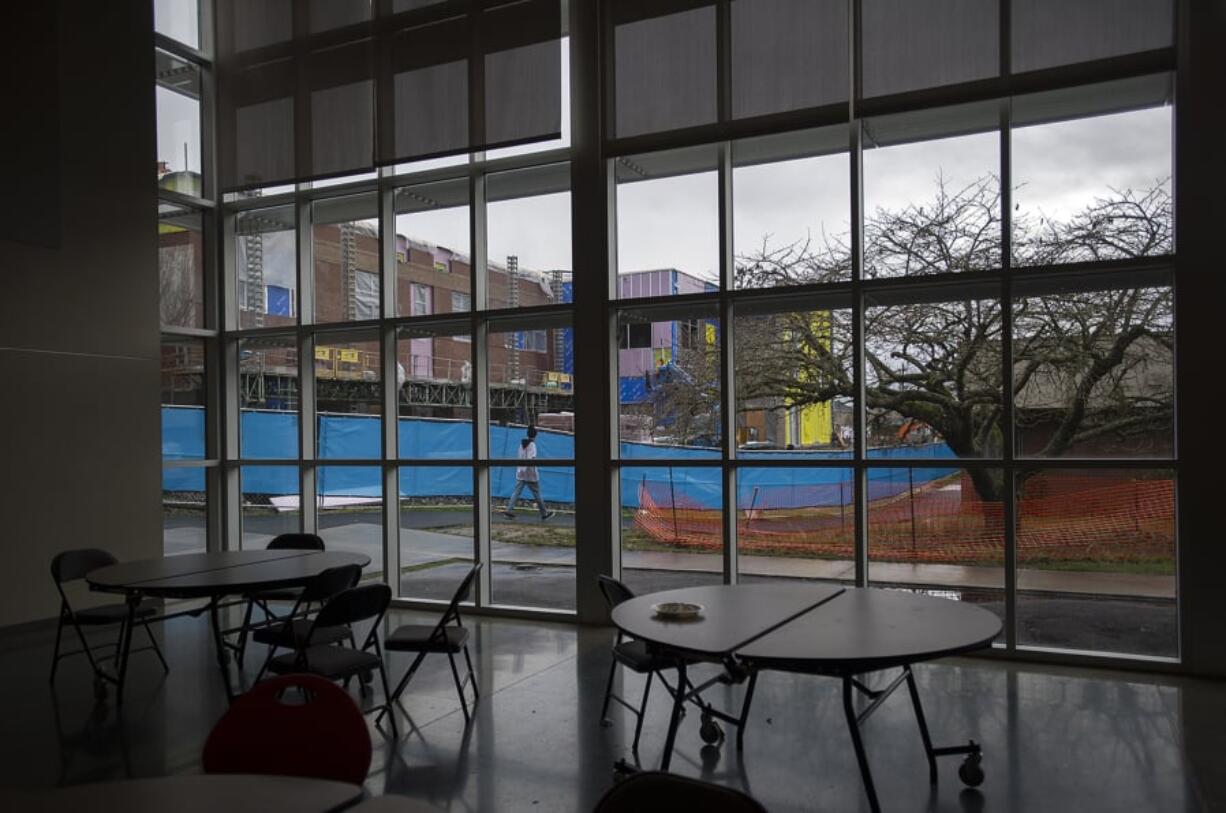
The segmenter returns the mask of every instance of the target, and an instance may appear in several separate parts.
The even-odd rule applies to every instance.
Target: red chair
[[[366,778],[372,758],[372,745],[363,714],[347,692],[327,679],[309,674],[289,674],[261,682],[235,700],[210,733],[203,751],[203,768],[206,773],[251,773],[318,778],[361,784]],[[289,689],[302,689],[284,698]]]

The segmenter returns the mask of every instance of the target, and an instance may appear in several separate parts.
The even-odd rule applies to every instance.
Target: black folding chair
[[[251,631],[260,627],[269,625],[279,620],[294,617],[301,605],[297,601],[303,588],[282,588],[254,592],[245,595],[246,608],[237,643],[233,647],[237,654],[237,660],[241,669],[245,656],[246,644]],[[285,533],[277,536],[268,543],[266,550],[285,550],[322,551],[326,550],[324,540],[316,534],[308,533]],[[269,604],[276,601],[289,602],[296,602],[294,610],[290,615],[282,617],[275,615]],[[253,610],[258,605],[264,614],[264,623],[253,626],[251,620]],[[307,604],[304,609],[310,609]]]
[[[391,588],[386,584],[372,583],[343,590],[327,601],[313,620],[307,633],[293,652],[271,658],[267,665],[269,670],[278,674],[295,673],[310,673],[335,681],[346,681],[379,670],[386,702],[365,711],[391,711],[391,698],[378,635],[379,626],[391,600]],[[322,631],[340,627],[348,627],[366,620],[372,620],[370,632],[360,648],[350,648],[320,643],[316,636],[327,635]],[[394,739],[399,736],[396,721],[392,714],[391,726]]]
[[[615,700],[636,716],[636,722],[632,744],[632,752],[637,753],[642,728],[653,679],[657,674],[671,695],[674,690],[667,682],[662,673],[666,669],[676,668],[676,659],[659,656],[651,653],[643,641],[629,639],[619,630],[611,651],[611,664],[601,714],[601,725],[607,727],[612,725],[612,720],[607,715],[610,702]],[[618,663],[637,674],[647,674],[647,680],[640,703],[637,707],[628,702],[625,698],[613,692],[613,683]],[[610,610],[634,597],[634,593],[623,583],[609,576],[599,575],[597,581]]]
[[[385,647],[388,651],[409,652],[416,653],[416,657],[392,694],[391,700],[398,704],[402,694],[428,653],[447,653],[466,724],[472,719],[464,692],[465,685],[471,685],[473,690],[473,710],[479,700],[480,695],[468,647],[469,630],[463,627],[458,606],[469,598],[474,580],[482,565],[478,563],[472,566],[457,588],[446,610],[435,625],[403,625],[395,629],[386,639]],[[455,661],[455,654],[463,652],[468,672],[462,682]],[[393,715],[391,701],[388,710]]]
[[[267,645],[269,649],[264,662],[256,678],[257,682],[262,678],[278,648],[283,648],[297,651],[305,645],[309,638],[312,645],[328,645],[347,640],[356,648],[356,644],[351,628],[346,626],[316,628],[313,620],[306,616],[310,606],[316,604],[321,605],[341,592],[357,585],[361,577],[361,565],[353,564],[323,570],[298,591],[294,606],[290,613],[281,620],[257,627],[251,637],[255,642]]]
[[[105,698],[107,681],[118,685],[118,678],[102,670],[102,664],[107,661],[117,662],[121,654],[121,643],[125,636],[129,610],[127,603],[117,603],[77,610],[71,607],[64,585],[84,578],[90,571],[117,563],[117,559],[105,550],[91,548],[65,551],[56,555],[51,562],[51,574],[61,597],[61,603],[49,682],[54,683],[60,659],[85,653],[95,674],[94,683],[95,696],[100,700]],[[118,624],[119,632],[115,643],[100,645],[114,648],[114,652],[104,656],[96,656],[83,631],[82,627],[101,627]],[[153,649],[167,674],[169,669],[159,646],[147,623],[158,613],[158,604],[146,598],[135,609],[135,620],[146,630],[151,646],[132,651]],[[60,653],[62,633],[66,624],[72,624],[81,645],[81,649]]]
[[[734,789],[666,772],[644,771],[633,775],[615,784],[598,802],[592,813],[668,813],[679,810],[707,810],[728,813],[766,813],[765,807],[750,796]]]

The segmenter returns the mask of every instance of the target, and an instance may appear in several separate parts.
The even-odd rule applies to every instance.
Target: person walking
[[[520,463],[516,471],[516,483],[503,515],[509,519],[517,518],[514,512],[515,504],[526,487],[535,499],[542,521],[550,519],[555,512],[545,508],[539,486],[539,474],[536,467],[531,461],[535,460],[537,453],[535,438],[537,433],[535,426],[529,425],[527,432],[527,436],[521,440],[521,445],[517,453]]]

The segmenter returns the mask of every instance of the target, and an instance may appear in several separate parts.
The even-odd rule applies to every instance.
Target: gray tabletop
[[[716,656],[732,653],[758,666],[796,671],[869,671],[922,661],[987,647],[1001,630],[1001,621],[987,610],[962,602],[900,591],[869,588],[846,588],[814,584],[810,585],[747,585],[686,588],[637,597],[618,606],[613,613],[614,623],[629,635],[684,652]],[[702,618],[687,622],[670,622],[655,617],[650,606],[661,601],[686,601],[704,604]]]
[[[217,813],[322,813],[341,809],[359,799],[362,793],[360,786],[340,782],[294,777],[241,774],[216,774],[212,775],[187,775],[85,784],[47,790],[0,790],[0,806],[8,810],[36,813],[78,813],[83,810],[92,813]]]
[[[631,636],[670,648],[696,654],[718,657],[735,652],[756,638],[831,599],[844,589],[830,584],[753,585],[692,587],[654,593],[634,598],[617,606],[611,614],[614,624]],[[691,620],[669,620],[658,617],[652,608],[654,604],[675,601],[695,603],[703,606],[701,617]]]
[[[138,591],[149,596],[188,598],[245,593],[268,589],[299,586],[326,569],[353,564],[364,567],[371,562],[367,555],[347,552],[285,550],[259,550],[255,551],[227,551],[182,555],[120,563],[95,570],[86,577],[93,589],[114,592]]]

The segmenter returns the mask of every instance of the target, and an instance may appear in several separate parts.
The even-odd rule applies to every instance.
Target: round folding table
[[[129,610],[128,620],[121,643],[116,683],[117,703],[122,702],[135,611],[144,597],[155,597],[183,599],[206,598],[217,658],[228,698],[234,697],[225,642],[219,616],[221,598],[266,590],[300,587],[325,570],[346,565],[367,566],[371,557],[358,553],[326,551],[282,550],[255,550],[250,551],[221,551],[130,561],[104,567],[87,574],[87,581],[93,590],[124,594]]]

